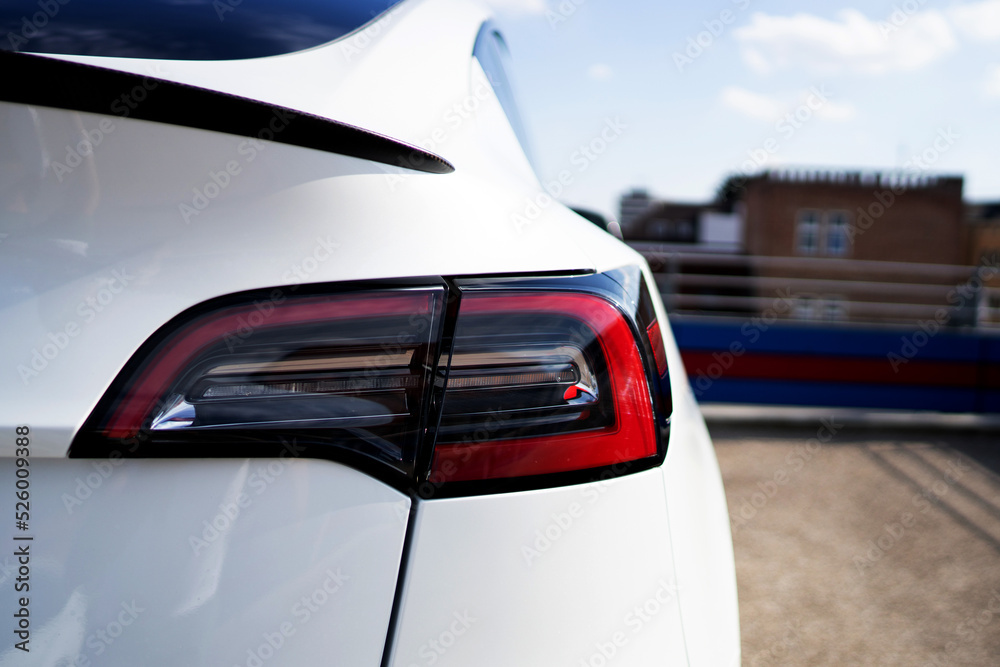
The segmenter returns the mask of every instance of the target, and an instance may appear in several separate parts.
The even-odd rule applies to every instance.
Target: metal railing
[[[941,325],[1000,329],[1000,263],[966,266],[822,258],[762,257],[725,253],[698,252],[672,245],[632,241],[628,244],[642,254],[650,264],[669,312],[675,316],[747,317],[766,313],[780,319],[850,324],[910,325],[933,319]]]

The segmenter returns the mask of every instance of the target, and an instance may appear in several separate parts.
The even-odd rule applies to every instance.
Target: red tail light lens
[[[518,485],[561,483],[551,475],[589,476],[599,469],[628,462],[630,471],[655,464],[665,442],[669,411],[662,341],[645,296],[617,298],[620,281],[594,276],[503,287],[489,283],[403,288],[291,297],[278,290],[209,303],[177,318],[145,344],[115,382],[70,448],[72,457],[136,456],[143,457],[269,457],[287,455],[330,459],[354,465],[401,488],[447,494],[441,487],[455,482],[454,493],[487,492],[515,479]],[[633,303],[633,313],[623,309],[622,303]]]
[[[112,441],[140,440],[146,454],[196,454],[199,449],[218,456],[220,445],[262,446],[294,441],[298,447],[339,446],[410,472],[423,431],[427,393],[436,357],[442,316],[443,289],[436,289],[272,300],[210,310],[179,327],[146,354],[146,362],[127,375],[116,399],[96,426],[97,434]]]
[[[656,456],[657,444],[651,398],[642,357],[631,329],[623,314],[607,300],[590,294],[562,293],[472,293],[462,298],[431,477],[433,483],[519,477],[583,470]]]
[[[665,350],[660,326],[658,320],[654,320],[646,327],[647,337],[654,355],[657,373],[660,376],[666,376],[668,367]]]

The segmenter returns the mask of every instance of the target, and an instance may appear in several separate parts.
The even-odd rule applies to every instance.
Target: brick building
[[[667,256],[677,275],[662,278],[677,311],[746,313],[765,311],[778,295],[790,295],[794,305],[781,316],[800,319],[849,320],[876,322],[915,322],[944,313],[952,325],[974,322],[977,300],[967,299],[957,304],[952,291],[968,279],[971,247],[992,244],[1000,249],[1000,225],[982,224],[977,237],[972,234],[963,197],[963,177],[895,173],[801,170],[766,171],[751,177],[732,177],[723,184],[715,201],[701,205],[682,205],[651,202],[645,212],[633,215],[630,239],[646,241],[646,251]],[[697,237],[709,216],[728,216],[739,231],[739,240],[707,262],[704,244],[681,245],[692,236],[677,233],[693,229]]]
[[[936,177],[903,174],[824,171],[770,171],[747,179],[742,185],[741,199],[745,207],[745,249],[748,254],[769,257],[822,257],[861,260],[961,265],[967,261],[967,242],[961,177]]]

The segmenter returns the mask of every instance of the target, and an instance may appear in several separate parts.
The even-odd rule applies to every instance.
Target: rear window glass
[[[0,4],[0,49],[24,52],[160,59],[205,60],[244,59],[277,55],[306,49],[333,41],[360,28],[394,7],[400,0],[116,0],[101,2],[82,0],[6,0]]]
[[[507,117],[528,159],[533,163],[530,144],[518,108],[511,80],[510,53],[502,35],[488,22],[481,28],[476,41],[473,55],[479,62],[488,78]]]

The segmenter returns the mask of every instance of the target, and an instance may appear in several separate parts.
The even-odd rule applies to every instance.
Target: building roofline
[[[915,189],[929,189],[950,184],[962,184],[965,176],[958,174],[937,174],[898,169],[873,170],[796,167],[764,170],[748,178],[749,181],[756,179],[782,183],[805,184],[817,183],[850,186]]]

